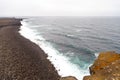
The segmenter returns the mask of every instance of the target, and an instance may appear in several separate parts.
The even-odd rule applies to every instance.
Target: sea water
[[[23,19],[21,28],[20,33],[20,34],[34,42],[42,48],[48,56],[48,58],[55,67],[58,72],[58,74],[64,77],[65,76],[75,76],[78,80],[82,80],[84,75],[89,75],[89,67],[93,62],[95,59],[97,55],[98,57],[99,52],[104,51],[113,51],[120,52],[120,18],[118,17],[49,17],[45,16],[47,17],[32,17]]]

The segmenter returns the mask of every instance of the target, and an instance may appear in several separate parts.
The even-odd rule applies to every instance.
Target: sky
[[[120,16],[120,0],[0,0],[0,16]]]

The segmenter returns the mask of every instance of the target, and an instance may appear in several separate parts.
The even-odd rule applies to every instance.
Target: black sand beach
[[[50,62],[50,61],[46,59],[47,57],[47,56],[37,45],[33,43],[29,40],[21,36],[18,32],[21,24],[20,23],[20,19],[16,19],[12,18],[12,19],[7,18],[5,19],[0,19],[0,80],[58,80],[60,77],[54,67]]]

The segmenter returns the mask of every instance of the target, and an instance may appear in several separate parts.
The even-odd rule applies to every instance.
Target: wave
[[[65,57],[62,53],[61,55],[60,52],[54,48],[54,46],[40,35],[36,35],[38,34],[36,30],[33,29],[33,30],[28,27],[26,22],[23,21],[21,22],[23,26],[22,25],[20,30],[21,31],[19,31],[21,35],[29,39],[33,42],[39,45],[45,52],[48,56],[47,60],[48,58],[54,66],[58,72],[59,75],[63,77],[66,76],[75,76],[78,80],[82,80],[83,76],[88,75],[89,75],[88,65],[90,64],[80,63],[82,64],[86,64],[83,66],[88,68],[86,69],[84,69],[75,64],[74,64],[70,62],[70,58],[66,56]],[[75,61],[79,60],[77,58],[76,57]],[[74,53],[70,53],[68,54],[72,54]]]
[[[53,43],[60,46],[66,48],[70,48],[68,49],[73,50],[80,54],[84,54],[85,56],[85,54],[91,56],[89,57],[93,57],[95,56],[91,54],[94,53],[94,52],[86,48],[80,47],[75,46],[75,45],[62,42],[59,42],[51,40],[45,40],[51,43]]]
[[[71,39],[78,40],[82,40],[74,35],[68,33],[64,34],[66,33],[58,33],[52,32],[51,34],[64,37]]]

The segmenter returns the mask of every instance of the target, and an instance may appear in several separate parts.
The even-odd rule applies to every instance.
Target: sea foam
[[[89,74],[88,70],[84,70],[82,69],[78,66],[74,64],[69,61],[69,57],[63,56],[65,55],[60,54],[60,52],[55,49],[52,45],[52,44],[46,41],[41,35],[36,35],[38,34],[36,30],[32,29],[31,30],[29,26],[25,21],[21,21],[22,25],[19,32],[21,35],[35,43],[41,47],[48,56],[47,60],[48,58],[54,66],[58,72],[59,75],[63,77],[66,76],[75,76],[78,80],[82,80],[83,76],[88,75],[89,75]]]

